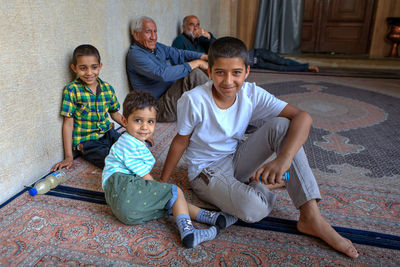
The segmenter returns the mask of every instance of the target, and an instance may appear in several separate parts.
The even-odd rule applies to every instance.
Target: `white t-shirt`
[[[263,120],[277,117],[287,104],[253,83],[244,82],[241,90],[237,93],[235,102],[232,106],[225,110],[221,109],[216,105],[212,95],[212,86],[213,82],[211,81],[204,84],[184,93],[178,101],[177,108],[177,121],[178,133],[181,135],[188,135],[192,133],[189,146],[186,150],[185,155],[188,166],[188,172],[189,180],[194,179],[202,170],[210,165],[214,162],[231,154],[235,153],[238,143],[242,139],[249,122],[263,119]]]

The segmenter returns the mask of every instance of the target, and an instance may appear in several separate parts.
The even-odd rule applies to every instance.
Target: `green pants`
[[[105,186],[105,195],[107,203],[111,208],[114,215],[122,222],[129,225],[143,223],[147,221],[164,217],[168,214],[168,210],[174,204],[169,202],[175,201],[177,193],[176,194],[177,187],[171,184],[154,181],[145,180],[135,175],[131,175],[120,173],[114,173],[107,179]]]

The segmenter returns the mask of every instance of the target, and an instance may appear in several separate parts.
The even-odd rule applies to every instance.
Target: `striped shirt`
[[[108,178],[114,173],[118,172],[126,174],[135,174],[142,177],[150,172],[153,167],[155,163],[155,159],[146,145],[144,141],[141,141],[130,135],[129,133],[125,132],[114,144],[111,148],[109,154],[105,160],[105,166],[102,175],[102,184],[103,188]]]
[[[117,112],[120,108],[115,92],[112,86],[98,78],[97,80],[99,84],[98,88],[99,92],[96,94],[85,85],[77,78],[64,87],[61,113],[62,116],[71,117],[74,119],[73,139],[73,147],[80,143],[90,140],[95,140],[99,139],[99,134],[103,134],[111,129],[112,125],[109,118],[109,113]]]

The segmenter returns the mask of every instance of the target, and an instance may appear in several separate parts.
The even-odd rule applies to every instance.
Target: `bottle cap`
[[[283,176],[284,179],[283,180],[289,181],[290,177],[288,170]]]
[[[29,194],[32,196],[38,195],[36,194],[38,193],[37,190],[35,188],[33,188],[29,190]]]

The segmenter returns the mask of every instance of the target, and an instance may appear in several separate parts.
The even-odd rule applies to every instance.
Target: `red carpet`
[[[271,265],[284,266],[334,266],[395,266],[399,264],[399,251],[379,248],[371,246],[356,245],[361,253],[359,259],[352,260],[336,252],[319,240],[310,237],[255,229],[237,226],[233,226],[222,232],[215,240],[203,243],[194,249],[185,249],[180,242],[177,229],[171,220],[163,219],[152,221],[140,226],[126,226],[117,221],[106,205],[94,204],[86,202],[44,195],[31,198],[25,193],[1,210],[0,237],[0,266],[135,266],[139,265],[170,266],[267,266]]]
[[[161,219],[138,226],[125,226],[115,219],[106,205],[46,195],[31,197],[25,192],[0,209],[0,266],[65,266],[105,266],[109,265],[138,266],[158,265],[167,266],[311,266],[400,266],[400,250],[388,249],[356,244],[361,256],[354,260],[336,252],[322,242],[311,237],[237,226],[233,226],[222,232],[215,240],[201,244],[195,249],[185,249],[180,242],[177,230],[171,219]],[[279,97],[308,111],[315,121],[305,148],[324,199],[319,203],[322,213],[332,225],[392,235],[400,236],[400,148],[399,137],[400,133],[399,98],[371,91],[374,80],[363,82],[346,78],[325,79],[300,76],[285,76],[284,81],[280,77],[257,74],[249,77]],[[64,185],[101,192],[101,171],[78,157],[73,168],[68,171],[69,179]],[[155,137],[156,144],[152,151],[158,161],[153,171],[154,177],[159,177],[169,144],[176,132],[174,124],[158,124]],[[270,216],[276,218],[296,220],[298,216],[285,190],[279,190],[277,204]],[[174,174],[174,180],[185,190],[188,200],[202,206],[206,205],[194,196],[187,181],[185,164],[181,162]],[[382,81],[375,81],[375,88],[379,87]]]

